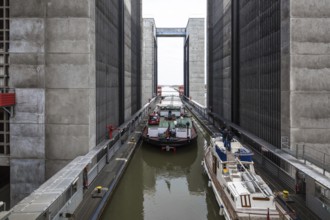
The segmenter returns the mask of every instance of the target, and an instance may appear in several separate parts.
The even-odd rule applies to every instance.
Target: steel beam
[[[156,37],[186,37],[186,28],[156,28]]]

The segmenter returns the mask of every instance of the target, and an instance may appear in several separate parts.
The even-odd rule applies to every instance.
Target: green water
[[[202,172],[201,162],[203,157],[203,151],[204,139],[200,133],[197,144],[178,149],[176,153],[170,152],[161,152],[158,148],[148,145],[142,145],[137,149],[133,158],[130,163],[126,172],[114,194],[105,210],[101,219],[124,220],[206,220],[224,219],[218,215],[219,208],[212,191],[207,185],[207,178]]]

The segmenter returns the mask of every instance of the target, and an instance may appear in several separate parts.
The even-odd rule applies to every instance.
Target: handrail
[[[309,149],[307,153],[306,149],[306,145],[304,144],[297,144],[295,148],[295,150],[291,150],[290,146],[284,144],[282,150],[298,159],[303,159],[304,163],[309,162],[323,169],[323,172],[327,171],[330,172],[330,154],[328,154],[324,152],[314,148],[313,147],[311,152]]]

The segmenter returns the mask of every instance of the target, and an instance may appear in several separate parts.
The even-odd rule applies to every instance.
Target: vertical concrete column
[[[186,30],[187,34],[187,38],[189,38],[189,94],[192,99],[202,105],[206,105],[206,101],[205,92],[206,92],[205,85],[205,42],[204,18],[190,18],[188,22]]]
[[[41,1],[31,0],[11,0],[10,5],[11,16],[10,25],[10,55],[11,59],[10,74],[10,85],[16,89],[17,95],[16,115],[11,121],[11,200],[13,205],[29,194],[48,178],[77,156],[85,154],[95,145],[95,21],[95,2],[91,0],[78,0],[74,1],[56,0]]]
[[[46,11],[45,1],[26,0],[28,1],[11,0],[10,3],[10,66],[9,70],[11,78],[9,83],[11,87],[16,88],[16,97],[17,103],[15,107],[15,117],[10,120],[10,129],[11,133],[10,140],[11,144],[10,161],[10,183],[11,207],[28,195],[40,185],[45,179],[45,62],[45,49]]]
[[[292,147],[305,145],[305,153],[312,157],[319,162],[323,162],[323,157],[322,153],[317,153],[317,151],[330,154],[330,150],[329,146],[330,140],[330,73],[330,39],[330,6],[328,1],[320,0],[292,0],[290,7],[290,55],[291,59],[290,68],[290,129],[290,142]]]
[[[46,52],[46,67],[45,84],[46,90],[45,97],[46,137],[47,177],[51,176],[69,162],[77,156],[86,154],[91,148],[95,147],[96,119],[96,103],[95,98],[96,94],[95,71],[95,2],[91,0],[62,1],[50,0],[46,6],[47,13],[45,34],[47,41],[45,46]]]
[[[153,18],[145,18],[147,19],[143,19],[143,40],[142,51],[143,49],[142,56],[142,92],[142,105],[146,104],[147,103],[149,99],[153,97],[155,92],[154,90],[155,86],[155,78],[156,76],[154,75],[156,66],[155,65],[155,57],[156,49],[155,44],[156,40],[155,31],[155,22]]]

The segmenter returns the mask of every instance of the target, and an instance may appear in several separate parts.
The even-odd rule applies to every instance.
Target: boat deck
[[[232,219],[237,219],[238,217],[233,206],[228,197],[224,196],[221,197],[221,198],[224,204],[227,208],[228,212]],[[211,180],[212,184],[214,184],[214,186],[216,190],[218,195],[225,195],[225,192],[223,188],[218,181],[216,175],[212,172],[209,172],[209,176]],[[208,148],[204,158],[205,160],[205,165],[209,171],[213,170],[212,169],[212,153],[210,148]]]
[[[226,207],[228,215],[233,219],[267,219],[267,206],[270,217],[271,215],[273,219],[279,219],[279,214],[277,209],[273,205],[274,196],[265,182],[254,172],[253,163],[243,156],[251,154],[244,152],[244,148],[239,142],[235,141],[232,144],[232,151],[230,152],[224,150],[223,142],[220,140],[214,140],[214,147],[207,147],[204,159],[204,166],[207,170],[209,178],[212,183],[214,191],[218,198],[222,200],[219,204],[222,204]],[[247,195],[249,195],[248,200],[252,199],[249,208],[241,207],[238,201]],[[222,161],[223,155],[217,150],[222,149],[228,157]],[[236,198],[233,202],[230,198]],[[216,163],[221,163],[220,167]],[[240,152],[239,156],[237,152]],[[219,159],[215,159],[216,156]],[[256,200],[260,200],[257,203]]]
[[[160,117],[160,120],[159,125],[148,125],[149,127],[153,127],[168,128],[169,125],[171,130],[172,129],[175,128],[175,121],[176,121],[177,125],[177,126],[185,128],[188,121],[191,127],[192,121],[191,117],[188,117],[178,118],[175,120],[169,120],[165,119],[164,117]]]

